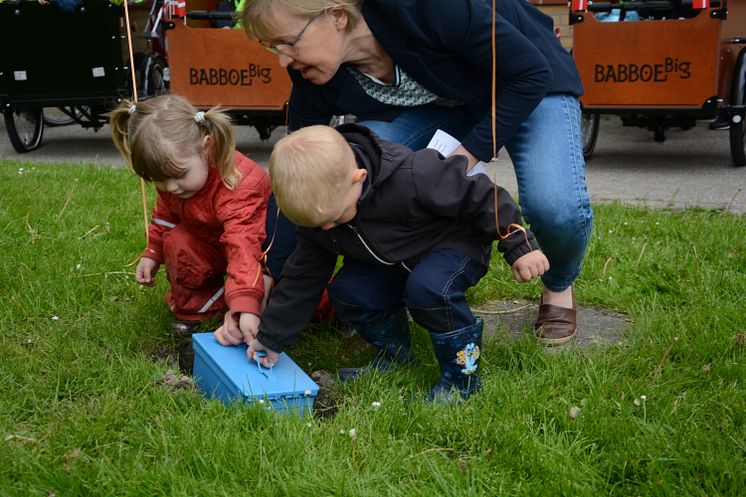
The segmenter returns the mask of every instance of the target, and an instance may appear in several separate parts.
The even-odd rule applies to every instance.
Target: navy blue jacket
[[[357,214],[353,220],[328,230],[298,227],[296,248],[283,267],[282,275],[262,316],[257,337],[263,345],[277,352],[294,342],[312,314],[335,268],[338,256],[379,267],[384,271],[406,272],[415,266],[423,256],[436,250],[453,249],[468,255],[488,267],[493,241],[498,240],[497,248],[511,266],[519,257],[539,248],[531,230],[513,232],[510,224],[521,225],[521,213],[508,192],[496,185],[484,174],[466,176],[466,159],[462,156],[444,157],[434,150],[426,149],[413,152],[405,146],[381,140],[367,128],[354,124],[345,124],[337,128],[351,146],[359,167],[368,170],[368,184],[357,203]]]
[[[363,16],[374,35],[397,65],[419,83],[438,96],[463,102],[468,115],[478,123],[461,141],[470,152],[483,161],[489,161],[493,155],[491,106],[492,92],[492,0],[364,0]],[[496,75],[497,79],[496,150],[501,148],[547,93],[582,94],[582,85],[572,57],[561,45],[554,34],[552,20],[525,0],[496,0]],[[290,99],[289,125],[291,130],[312,124],[328,124],[331,116],[352,113],[360,119],[393,120],[402,108],[379,102],[367,95],[344,65],[327,84],[317,86],[303,79],[299,73],[289,68],[293,88]]]

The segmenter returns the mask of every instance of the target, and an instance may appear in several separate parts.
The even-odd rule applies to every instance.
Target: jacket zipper
[[[392,266],[398,265],[395,263],[386,261],[380,258],[368,245],[358,231],[354,225],[348,224],[351,230],[352,230],[368,252],[371,255],[379,262],[385,265]]]

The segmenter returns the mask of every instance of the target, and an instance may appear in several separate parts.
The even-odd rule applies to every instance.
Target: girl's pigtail
[[[209,122],[208,131],[212,139],[212,145],[211,149],[212,157],[215,161],[221,178],[226,187],[233,190],[237,187],[241,179],[241,175],[235,165],[235,160],[234,153],[236,145],[231,121],[228,115],[220,110],[218,107],[214,107],[205,112],[205,119]]]
[[[136,108],[135,104],[125,99],[118,107],[111,112],[109,121],[111,130],[112,138],[115,146],[122,156],[131,167],[131,151],[129,145],[129,123],[133,108]]]

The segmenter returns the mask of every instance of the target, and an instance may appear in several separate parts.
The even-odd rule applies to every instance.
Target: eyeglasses
[[[296,36],[286,43],[273,44],[271,41],[261,40],[259,42],[262,47],[270,52],[275,54],[282,53],[287,55],[291,55],[297,53],[295,46],[301,38],[304,33],[314,20],[324,13],[323,11],[310,18],[309,20]]]

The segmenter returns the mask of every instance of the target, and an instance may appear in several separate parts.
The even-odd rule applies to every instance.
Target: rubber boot
[[[191,375],[193,372],[194,352],[192,342],[192,334],[198,331],[201,321],[178,320],[171,323],[171,329],[175,332],[177,339],[177,353],[179,368],[183,374]]]
[[[359,368],[342,368],[337,372],[341,383],[355,379],[362,374],[372,370],[389,371],[398,366],[412,364],[415,359],[411,347],[408,320],[406,309],[402,307],[389,312],[382,320],[372,324],[354,326],[355,331],[371,344],[378,348],[377,356],[367,365]]]
[[[458,402],[466,399],[480,389],[481,383],[478,373],[483,330],[483,322],[481,318],[476,318],[476,322],[472,325],[464,328],[444,333],[430,333],[436,357],[439,363],[442,375],[424,400],[431,402]]]

